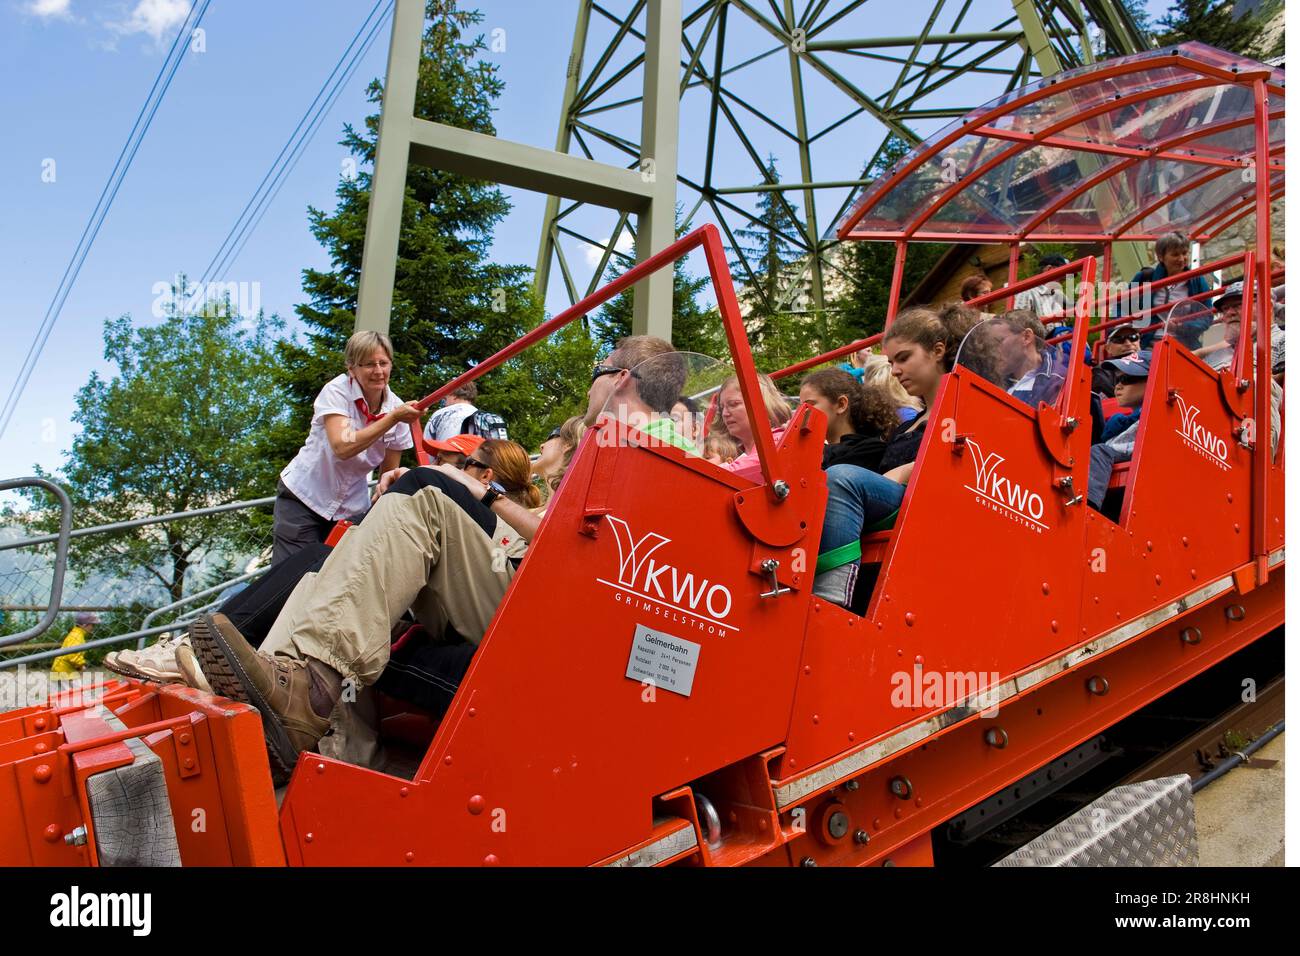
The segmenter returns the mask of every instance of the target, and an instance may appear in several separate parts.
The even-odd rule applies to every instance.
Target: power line
[[[175,37],[126,140],[60,281],[14,384],[0,413],[0,438],[4,435],[56,322],[121,185],[183,58],[189,38],[202,20],[212,0],[200,0],[199,5],[191,7]]]
[[[278,154],[205,269],[199,282],[200,288],[221,276],[232,266],[278,192],[361,60],[369,49],[393,5],[392,0],[387,0],[387,6],[376,20],[375,16],[385,4],[385,0],[377,0],[342,53]]]
[[[305,148],[317,132],[321,123],[331,111],[347,81],[352,75],[374,41],[379,27],[382,23],[382,19],[376,25],[335,89],[331,94],[331,98],[318,115],[307,135],[290,161],[281,178],[263,204],[256,218],[246,230],[234,252],[222,265],[221,269],[223,273],[229,270],[238,259],[246,245],[275,199],[284,183],[290,178],[299,161],[305,153]]]

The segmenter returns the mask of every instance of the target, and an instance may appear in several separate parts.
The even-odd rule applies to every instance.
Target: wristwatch
[[[488,490],[480,501],[483,506],[490,509],[493,503],[499,498],[506,494],[507,489],[497,481],[494,480],[488,483]]]

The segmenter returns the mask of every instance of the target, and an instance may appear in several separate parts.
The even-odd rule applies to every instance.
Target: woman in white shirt
[[[388,335],[372,331],[358,331],[349,338],[344,353],[346,372],[329,381],[315,399],[308,440],[281,474],[274,509],[273,566],[309,544],[324,542],[336,520],[357,520],[369,509],[368,478],[376,467],[382,466],[381,473],[398,467],[402,451],[414,445],[408,424],[419,421],[421,410],[397,397],[388,387],[394,354]]]

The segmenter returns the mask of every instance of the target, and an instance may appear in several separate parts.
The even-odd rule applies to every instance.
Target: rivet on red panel
[[[485,800],[482,795],[474,794],[468,802],[468,810],[471,814],[478,815],[485,809]]]
[[[40,764],[35,769],[33,775],[34,779],[39,783],[46,783],[51,779],[52,773],[52,768],[47,764]]]
[[[325,764],[322,762],[318,762],[315,767],[317,774],[323,774],[326,768]]]
[[[910,612],[906,612],[904,619],[907,626],[913,626],[915,621],[915,617],[913,613],[909,611]]]
[[[44,827],[43,836],[46,841],[52,843],[57,843],[63,835],[61,828],[56,824],[51,824]]]
[[[485,866],[496,866],[499,862],[498,857],[494,854],[488,854],[483,861]]]
[[[444,764],[449,766],[452,764],[453,760],[452,756],[449,754],[444,757]]]
[[[413,851],[407,851],[405,854],[405,859],[408,863],[414,861],[415,856]]]

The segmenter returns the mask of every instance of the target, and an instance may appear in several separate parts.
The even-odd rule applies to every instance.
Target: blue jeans
[[[861,538],[864,528],[877,522],[897,510],[904,498],[905,486],[859,466],[848,464],[836,464],[826,470],[828,498],[819,551],[822,554]]]

